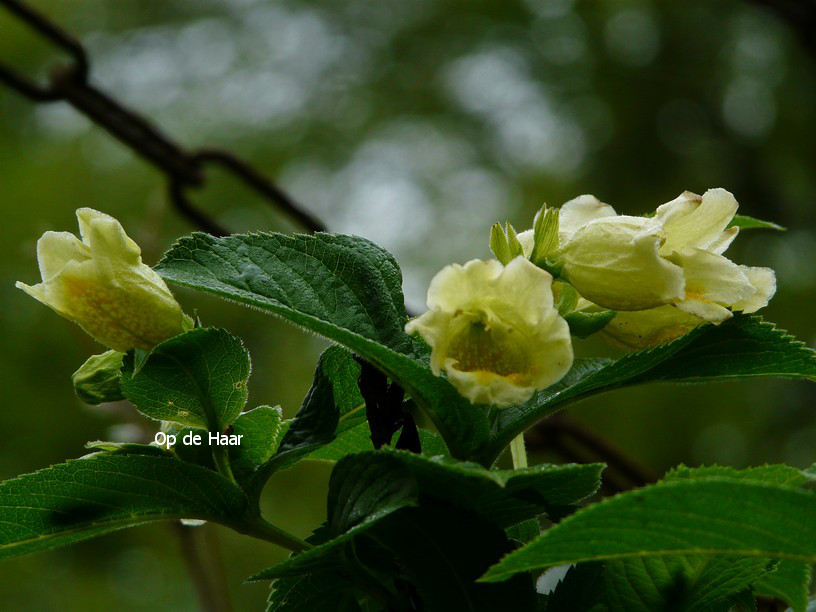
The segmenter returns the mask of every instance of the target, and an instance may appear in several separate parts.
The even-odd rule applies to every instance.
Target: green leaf
[[[347,456],[336,464],[329,482],[327,532],[323,537],[333,538],[315,547],[298,554],[250,578],[250,580],[258,580],[296,576],[311,572],[344,569],[346,563],[344,555],[352,540],[395,511],[418,503],[418,492],[416,482],[406,467],[395,458],[386,456],[384,461],[370,462],[368,454]]]
[[[513,548],[502,530],[483,517],[459,507],[423,502],[422,507],[401,509],[373,528],[369,534],[373,539],[393,553],[407,579],[416,589],[422,601],[422,609],[433,611],[464,610],[492,612],[499,610],[522,612],[536,610],[537,600],[532,577],[528,575],[519,575],[502,584],[486,584],[475,582],[490,564]]]
[[[353,428],[346,431],[339,435],[329,443],[318,448],[309,454],[306,458],[313,460],[336,462],[346,456],[367,451],[373,451],[374,447],[371,441],[369,427],[367,422],[363,422]]]
[[[261,309],[337,342],[365,359],[403,387],[431,419],[455,457],[467,457],[486,442],[490,433],[487,415],[490,408],[471,405],[443,378],[433,376],[428,366],[428,349],[421,341],[410,338],[404,331],[406,320],[399,268],[390,254],[363,238],[318,233],[312,236],[269,234],[236,235],[220,238],[198,233],[181,239],[165,256],[156,269],[169,282],[194,288]]]
[[[473,511],[502,527],[509,527],[527,519],[574,504],[594,493],[600,484],[601,464],[575,465],[540,465],[518,470],[488,470],[474,463],[465,463],[439,456],[431,457],[386,448],[353,456],[355,461],[372,466],[383,464],[383,469],[397,461],[410,474],[422,495]]]
[[[240,445],[229,447],[230,459],[232,470],[239,482],[247,478],[261,465],[270,459],[275,453],[288,428],[289,424],[283,421],[281,407],[260,406],[239,416],[232,425],[233,433],[242,436]]]
[[[417,485],[410,473],[403,463],[390,455],[375,452],[350,456],[338,462],[331,476],[327,501],[328,507],[328,515],[327,524],[332,533],[339,535],[364,522],[377,519],[407,505],[413,505],[418,496]],[[375,456],[379,456],[378,462],[370,460]]]
[[[332,442],[321,447],[309,454],[306,458],[312,460],[336,462],[347,455],[375,450],[371,441],[368,423],[364,421],[351,429],[339,434]],[[418,430],[423,454],[431,456],[438,455],[449,456],[444,441],[435,434],[419,427]]]
[[[322,610],[336,612],[359,612],[361,609],[354,595],[354,591],[346,578],[330,573],[319,573],[287,578],[278,579],[273,582],[267,608],[267,612],[313,612]]]
[[[528,403],[495,412],[494,437],[480,452],[480,464],[490,464],[514,437],[543,418],[570,403],[601,392],[649,382],[701,382],[758,377],[780,377],[816,380],[816,352],[759,317],[735,314],[733,318],[719,325],[703,325],[674,341],[654,348],[632,353],[616,361],[608,359],[577,359],[571,370],[560,382],[536,394]]]
[[[13,556],[69,544],[119,529],[154,520],[181,519],[196,519],[212,521],[235,527],[247,510],[247,499],[239,488],[212,471],[167,457],[99,453],[83,459],[74,460],[0,483],[0,557]]]
[[[811,578],[811,566],[805,563],[795,561],[781,560],[774,571],[763,576],[754,583],[754,589],[757,595],[776,598],[785,602],[796,612],[803,612],[807,609]]]
[[[785,231],[786,228],[774,223],[760,220],[744,215],[735,215],[728,227],[738,226],[741,230],[748,229],[771,229],[779,231]]]
[[[136,454],[156,456],[170,456],[170,452],[161,447],[151,444],[128,443],[101,441],[90,441],[85,444],[85,448],[91,450],[99,452],[104,452],[112,454]]]
[[[189,331],[159,344],[152,350],[138,373],[134,375],[134,357],[130,353],[125,359],[121,379],[123,393],[144,415],[156,420],[169,421],[193,427],[202,427],[212,431],[223,432],[241,412],[247,400],[247,383],[250,373],[249,355],[239,340],[222,329],[202,328]]]
[[[290,422],[274,454],[258,467],[252,476],[247,488],[253,498],[259,497],[263,487],[269,478],[275,471],[288,468],[310,453],[334,440],[339,421],[339,411],[334,399],[334,385],[324,368],[331,360],[327,361],[325,352],[319,360],[316,367],[312,385],[294,419]]]
[[[616,317],[617,311],[609,310],[595,313],[581,312],[573,312],[563,317],[569,325],[571,335],[580,338],[586,338],[600,331]]]
[[[520,522],[505,529],[505,533],[509,539],[514,540],[524,545],[542,533],[538,518],[531,518]]]
[[[555,208],[548,208],[545,204],[535,217],[534,232],[534,247],[529,260],[538,265],[545,263],[548,256],[554,252],[559,247],[559,209]]]
[[[332,345],[320,357],[323,375],[327,378],[332,386],[332,391],[334,402],[339,414],[338,434],[353,428],[366,420],[364,402],[358,386],[358,379],[360,375],[360,365],[355,361],[353,353],[340,346]]]
[[[784,486],[712,477],[698,480],[681,479],[622,494],[590,506],[563,520],[527,546],[505,558],[487,573],[485,580],[501,580],[518,572],[542,569],[556,565],[586,561],[696,554],[797,560],[809,563],[816,562],[816,494]]]
[[[774,569],[774,564],[763,558],[739,558],[690,555],[690,556],[640,557],[608,561],[604,564],[602,600],[611,612],[648,612],[671,609],[701,612],[726,612],[730,609],[733,599],[750,588],[754,582]]]
[[[738,480],[749,480],[789,487],[812,487],[816,482],[816,476],[811,472],[802,470],[786,465],[767,465],[738,469],[728,466],[721,466],[717,465],[698,467],[689,467],[681,464],[667,472],[663,478],[664,482],[683,480],[719,477]]]

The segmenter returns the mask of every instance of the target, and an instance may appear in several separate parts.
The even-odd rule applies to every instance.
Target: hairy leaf
[[[689,612],[728,612],[734,597],[749,589],[753,583],[774,569],[774,564],[763,558],[738,558],[691,555],[690,556],[638,557],[608,561],[604,564],[602,600],[611,612],[651,612],[655,610],[681,610]]]
[[[321,610],[336,612],[359,612],[361,609],[354,595],[354,591],[346,578],[330,573],[319,573],[287,578],[277,579],[273,583],[267,607],[267,612],[313,612]]]
[[[562,408],[567,404],[604,391],[651,382],[701,382],[758,377],[802,378],[816,382],[816,352],[759,317],[735,314],[733,318],[719,325],[704,325],[672,342],[654,348],[632,353],[616,361],[608,359],[578,359],[571,370],[560,382],[537,394],[525,404],[495,412],[495,434],[490,443],[480,452],[480,462],[486,464],[494,460],[513,438],[542,418]]]
[[[430,417],[455,456],[467,457],[487,441],[489,433],[486,407],[474,407],[443,378],[433,376],[428,367],[426,347],[404,334],[406,320],[399,268],[390,254],[363,238],[319,233],[313,236],[269,234],[236,235],[220,238],[197,234],[181,239],[165,256],[156,269],[168,282],[191,287],[259,308],[335,341],[361,356],[401,385]]]
[[[99,453],[83,459],[74,460],[0,483],[0,557],[12,556],[61,546],[119,529],[154,520],[173,519],[199,519],[234,525],[247,511],[247,499],[239,488],[212,471],[167,457]]]
[[[811,563],[816,562],[816,494],[785,486],[771,485],[753,481],[713,477],[696,480],[677,480],[622,494],[590,506],[563,520],[524,548],[508,556],[487,573],[485,580],[500,580],[519,572],[584,561],[697,554],[796,560]]]
[[[277,450],[282,439],[288,430],[289,424],[283,421],[281,407],[260,406],[239,416],[234,422],[232,426],[234,434],[242,436],[240,445],[229,448],[232,471],[240,482],[249,476],[261,465],[270,459]]]
[[[753,585],[757,595],[772,597],[784,601],[796,612],[805,612],[808,604],[808,597],[810,589],[811,575],[811,566],[806,563],[796,561],[782,560],[777,565],[774,571],[759,578]]]
[[[240,340],[222,329],[210,328],[198,328],[182,334],[157,345],[149,354],[138,373],[134,373],[134,358],[131,353],[125,357],[121,381],[122,392],[142,413],[151,418],[222,432],[239,415],[247,400],[247,383],[250,373],[249,355]]]
[[[355,537],[363,534],[379,521],[401,508],[416,505],[419,500],[417,486],[409,471],[398,461],[392,458],[377,462],[367,461],[367,455],[351,455],[339,461],[335,466],[329,484],[327,525],[319,539],[324,542],[254,576],[249,580],[258,580],[296,576],[311,572],[342,569],[346,566],[345,551]]]
[[[372,529],[369,536],[393,553],[406,577],[415,587],[422,601],[422,609],[433,611],[463,610],[493,612],[497,610],[510,610],[523,612],[536,610],[537,602],[532,576],[519,575],[502,584],[486,584],[475,582],[491,563],[513,548],[502,530],[481,516],[464,509],[436,503],[424,503],[421,507],[400,510]]]

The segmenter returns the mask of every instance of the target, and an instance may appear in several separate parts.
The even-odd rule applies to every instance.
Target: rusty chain
[[[205,186],[208,166],[217,165],[310,231],[325,231],[325,225],[246,161],[226,150],[216,149],[188,150],[174,141],[146,118],[116,100],[90,82],[91,64],[86,50],[78,40],[45,17],[18,0],[0,0],[0,4],[54,46],[65,52],[71,59],[70,64],[57,66],[52,70],[46,84],[40,84],[0,62],[0,81],[26,97],[38,103],[66,102],[150,163],[167,177],[170,199],[175,208],[198,228],[214,235],[226,235],[227,231],[207,214],[193,205],[188,196],[188,190]]]

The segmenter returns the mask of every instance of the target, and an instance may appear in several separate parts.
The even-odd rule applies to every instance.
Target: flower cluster
[[[448,265],[431,282],[427,300],[429,311],[405,324],[406,333],[419,335],[431,346],[430,368],[439,377],[444,370],[449,381],[471,402],[501,407],[519,404],[562,379],[573,364],[572,336],[584,337],[597,332],[620,347],[641,348],[667,342],[704,323],[720,324],[738,311],[752,313],[765,306],[776,291],[775,273],[770,269],[737,265],[723,255],[740,230],[733,222],[738,206],[731,192],[713,188],[701,196],[686,192],[645,217],[622,215],[589,194],[571,200],[558,209],[542,208],[530,230],[517,234],[511,225],[492,227],[489,244],[497,259]],[[72,321],[117,354],[89,361],[74,377],[83,383],[84,396],[94,400],[111,396],[109,370],[121,361],[121,353],[134,349],[147,349],[190,328],[192,324],[157,273],[141,261],[141,252],[115,218],[88,208],[77,210],[81,239],[67,232],[46,232],[38,241],[37,252],[42,282],[34,286],[17,283],[18,287]]]
[[[493,226],[491,246],[499,261],[473,261],[463,266],[448,266],[433,279],[428,295],[428,312],[408,323],[405,331],[419,333],[432,348],[431,364],[436,374],[445,369],[449,379],[469,400],[503,406],[518,403],[559,380],[568,371],[573,357],[567,322],[607,311],[600,333],[611,342],[627,348],[642,348],[669,341],[706,322],[717,324],[733,316],[734,311],[752,313],[767,305],[777,286],[772,269],[737,265],[723,255],[740,230],[732,224],[738,205],[733,195],[724,189],[710,189],[702,197],[688,192],[661,206],[650,216],[619,215],[612,207],[587,194],[565,203],[559,210],[542,209],[533,229],[517,234],[512,227]],[[553,274],[559,278],[558,286],[570,287],[579,295],[576,300],[553,299]]]

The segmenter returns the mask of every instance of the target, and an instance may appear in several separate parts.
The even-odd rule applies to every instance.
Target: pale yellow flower
[[[676,199],[659,207],[652,218],[614,215],[611,208],[596,208],[594,217],[572,206],[558,255],[563,262],[564,275],[583,297],[602,307],[622,311],[642,311],[669,304],[703,320],[717,323],[731,317],[731,310],[754,312],[766,305],[775,291],[775,275],[771,269],[738,266],[722,255],[739,231],[737,227],[727,228],[738,207],[732,194],[723,189],[711,189],[702,197],[686,192]]]
[[[706,321],[670,305],[665,305],[657,308],[640,311],[618,311],[614,319],[610,322],[600,331],[599,335],[612,344],[625,349],[641,349],[651,347],[671,341],[687,333]]]
[[[78,324],[90,335],[107,347],[122,352],[135,348],[149,349],[161,342],[182,332],[189,326],[189,322],[163,280],[148,266],[142,263],[140,248],[126,234],[120,223],[113,217],[89,208],[77,209],[81,239],[68,232],[46,232],[37,242],[37,255],[42,282],[33,287],[19,282],[15,285],[66,318]]]
[[[406,324],[406,333],[419,333],[432,348],[430,367],[436,376],[445,370],[449,379],[459,392],[472,402],[502,406],[518,404],[530,398],[536,390],[544,389],[561,379],[571,367],[573,356],[569,326],[553,307],[552,276],[523,257],[516,257],[506,267],[494,260],[472,260],[463,266],[456,264],[447,266],[434,277],[428,291],[427,303],[430,310]]]

